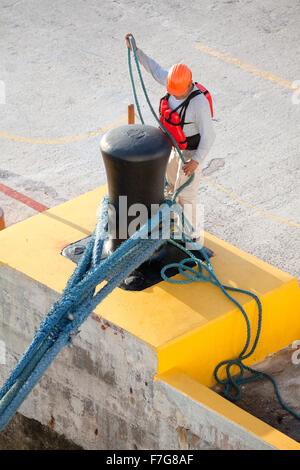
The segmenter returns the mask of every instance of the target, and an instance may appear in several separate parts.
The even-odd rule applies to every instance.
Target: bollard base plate
[[[161,273],[161,269],[168,264],[177,263],[188,257],[187,254],[175,246],[166,242],[159,251],[152,256],[149,260],[145,262],[131,273],[119,286],[122,290],[140,291],[152,286],[162,281]],[[63,249],[61,254],[77,264],[84,252],[89,242],[90,236],[69,245]],[[204,261],[204,258],[200,250],[190,250],[196,258]],[[171,277],[179,273],[175,267],[171,267],[167,272],[168,277]],[[214,252],[208,248],[204,247],[202,249],[208,258],[211,258],[214,254]],[[105,259],[110,255],[108,248],[104,244],[103,253],[101,260]],[[191,267],[193,264],[191,261]]]

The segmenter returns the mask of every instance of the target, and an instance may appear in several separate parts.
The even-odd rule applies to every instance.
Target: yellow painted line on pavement
[[[205,53],[213,56],[219,59],[236,66],[240,68],[263,78],[279,85],[285,88],[292,90],[296,90],[300,88],[300,87],[295,87],[292,82],[290,82],[282,78],[268,72],[262,70],[252,65],[246,63],[238,59],[226,56],[226,55],[210,47],[203,44],[196,44],[195,48]]]
[[[116,126],[127,119],[127,115],[121,119],[115,122],[114,123],[102,128],[85,134],[73,137],[67,138],[61,138],[53,140],[45,139],[34,139],[21,137],[7,134],[3,133],[0,133],[0,137],[1,137],[13,140],[18,141],[33,143],[51,144],[71,142],[79,140],[93,136],[101,133],[104,132],[109,129]]]
[[[225,193],[226,194],[240,203],[254,210],[263,214],[264,215],[274,219],[281,222],[295,227],[300,228],[300,224],[299,224],[292,222],[286,220],[275,216],[261,209],[260,209],[249,203],[234,195],[217,184],[209,179],[205,176],[202,173],[201,177],[214,186]]]

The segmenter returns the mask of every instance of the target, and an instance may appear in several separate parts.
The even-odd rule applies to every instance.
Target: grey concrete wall
[[[155,393],[154,406],[160,413],[161,419],[172,433],[161,433],[160,440],[160,444],[161,448],[174,448],[187,449],[192,449],[207,450],[211,449],[234,450],[266,450],[274,448],[255,435],[249,432],[244,428],[208,408],[204,405],[184,394],[162,381],[158,381],[155,388]]]
[[[153,380],[157,365],[156,353],[151,348],[128,333],[107,322],[103,324],[91,317],[82,326],[72,345],[61,352],[20,408],[22,414],[50,427],[75,443],[87,449],[201,449],[218,448],[239,449],[270,448],[266,444],[240,427],[236,426],[162,382]],[[53,303],[58,298],[58,294],[18,272],[0,264],[0,340],[4,340],[6,345],[6,365],[0,365],[0,385],[7,378],[12,368],[30,343],[35,330]]]
[[[90,317],[82,326],[79,335],[74,338],[73,344],[62,351],[26,400],[19,411],[26,416],[35,418],[43,424],[52,423],[54,429],[85,448],[111,449],[142,448],[156,447],[157,420],[151,405],[153,394],[153,378],[156,368],[156,358],[154,352],[146,345],[124,332],[107,325],[105,329],[102,324]],[[30,343],[35,330],[53,303],[58,297],[57,293],[9,268],[0,266],[0,337],[6,344],[7,364],[0,366],[1,385],[13,366]]]

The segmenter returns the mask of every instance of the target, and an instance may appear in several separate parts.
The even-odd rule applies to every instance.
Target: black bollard
[[[111,252],[116,250],[118,246],[132,234],[127,232],[129,225],[136,217],[134,205],[138,203],[143,205],[147,211],[143,211],[138,218],[142,226],[154,213],[153,204],[161,205],[164,200],[164,189],[166,169],[171,149],[170,139],[159,129],[149,125],[128,125],[112,129],[105,134],[100,143],[101,152],[104,160],[107,177],[109,200],[113,210],[109,211],[109,226],[116,228],[109,233],[110,242],[104,247]],[[129,207],[133,209],[133,215],[128,214]]]
[[[101,140],[100,147],[106,170],[108,185],[109,207],[108,216],[109,220],[108,238],[104,243],[101,260],[105,259],[120,246],[120,244],[132,235],[128,230],[132,221],[137,218],[137,214],[128,214],[128,210],[135,204],[141,204],[147,209],[144,213],[144,218],[139,216],[139,229],[155,212],[153,205],[157,207],[164,202],[164,192],[166,169],[172,145],[169,139],[159,128],[147,125],[127,125],[114,128],[106,133]],[[147,288],[161,281],[161,269],[168,264],[177,262],[187,257],[186,253],[166,241],[165,244],[147,261],[140,266],[126,279],[118,286],[123,289],[136,291]],[[61,253],[77,263],[82,255],[88,242],[89,237],[69,245]],[[177,274],[177,267],[168,269],[168,277]],[[202,253],[197,250],[193,252],[196,257],[203,259]],[[213,255],[212,251],[204,248],[208,257]]]

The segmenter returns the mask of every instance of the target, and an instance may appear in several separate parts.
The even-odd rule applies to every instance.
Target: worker
[[[200,241],[201,231],[201,222],[198,209],[198,193],[203,162],[210,150],[215,139],[215,133],[213,127],[211,114],[212,110],[212,103],[208,101],[207,97],[192,80],[192,73],[186,65],[180,63],[172,66],[169,71],[165,70],[154,60],[145,54],[141,49],[137,47],[135,39],[130,32],[125,37],[126,46],[131,49],[129,38],[131,36],[135,45],[138,60],[157,82],[166,87],[168,93],[165,97],[169,110],[180,110],[184,121],[180,120],[182,132],[184,127],[185,144],[181,148],[188,145],[182,152],[186,164],[183,164],[177,150],[173,147],[167,167],[167,195],[172,196],[176,191],[183,184],[194,174],[194,180],[178,194],[177,201],[183,209],[184,214],[192,226],[192,234],[188,236],[194,241]],[[171,132],[177,143],[176,134],[179,126],[171,126]]]

